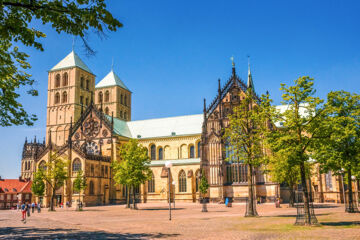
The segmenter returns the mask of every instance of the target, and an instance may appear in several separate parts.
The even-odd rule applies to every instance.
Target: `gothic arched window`
[[[152,176],[150,180],[148,180],[148,192],[150,193],[154,193],[155,191],[155,180],[154,175],[152,172]]]
[[[110,96],[108,89],[105,93],[105,98],[104,102],[109,102]]]
[[[39,164],[38,170],[39,169],[43,169],[41,170],[46,171],[46,169],[47,169],[45,160],[42,160]]]
[[[200,156],[201,152],[201,145],[200,140],[197,145],[197,157],[200,158],[201,154]]]
[[[90,195],[94,195],[94,185],[93,181],[90,181],[89,186],[89,193]]]
[[[161,146],[158,150],[158,158],[159,160],[163,160],[163,149]]]
[[[151,160],[155,160],[156,158],[156,147],[153,143],[153,145],[151,145],[150,150],[150,154]]]
[[[95,165],[91,164],[91,170],[90,168],[91,176],[94,176],[94,166]]]
[[[186,192],[186,187],[187,189],[186,182],[186,174],[184,170],[181,170],[179,174],[179,192]]]
[[[62,97],[62,103],[66,103],[67,101],[67,92],[63,92]]]
[[[55,95],[54,104],[59,104],[60,102],[60,93],[56,93]]]
[[[55,78],[55,87],[60,87],[60,74],[57,74]]]
[[[190,147],[189,156],[190,158],[194,158],[195,156],[194,151],[195,153],[195,149],[193,145],[191,146]]]
[[[98,103],[102,103],[103,99],[103,93],[100,91],[98,94]]]
[[[68,85],[68,73],[65,72],[63,75],[63,84],[61,85],[66,86]]]
[[[77,172],[81,170],[82,169],[82,165],[80,160],[81,159],[77,158],[73,161],[72,167],[72,171],[75,172]]]

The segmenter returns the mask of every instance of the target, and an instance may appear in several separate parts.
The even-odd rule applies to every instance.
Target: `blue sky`
[[[192,1],[188,0],[178,1],[159,0],[153,1],[108,0],[108,8],[125,26],[116,32],[107,33],[108,37],[102,40],[93,34],[89,34],[89,42],[97,53],[95,57],[88,58],[84,53],[80,40],[76,40],[74,49],[97,76],[97,82],[107,74],[111,67],[112,58],[114,58],[114,70],[133,93],[132,120],[202,113],[203,97],[210,101],[216,96],[218,77],[224,83],[231,74],[231,64],[230,57],[234,55],[237,71],[240,77],[246,80],[247,68],[247,55],[250,55],[253,77],[256,91],[260,94],[268,90],[275,103],[279,104],[281,100],[280,83],[290,83],[299,76],[308,75],[315,78],[315,87],[319,96],[324,98],[329,91],[342,89],[347,91],[359,93],[360,59],[360,1],[244,1]],[[47,91],[47,71],[71,51],[73,36],[55,33],[50,26],[45,26],[33,24],[48,35],[41,41],[45,48],[44,52],[22,48],[30,54],[31,73],[36,81],[35,87],[41,92],[38,97],[21,96],[20,100],[29,112],[37,114],[39,119],[33,127],[23,126],[0,128],[0,175],[4,178],[17,178],[20,173],[20,164],[22,149],[25,137],[32,138],[36,135],[41,140],[45,134]]]

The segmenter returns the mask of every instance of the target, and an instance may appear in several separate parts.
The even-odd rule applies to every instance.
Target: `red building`
[[[0,209],[7,209],[16,208],[16,204],[20,202],[31,202],[32,193],[31,190],[32,181],[28,181],[21,179],[1,179],[0,177]]]

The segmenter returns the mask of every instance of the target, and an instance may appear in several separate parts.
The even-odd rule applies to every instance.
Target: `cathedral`
[[[34,172],[50,160],[50,154],[55,153],[69,160],[68,173],[69,177],[64,186],[56,191],[56,202],[74,202],[79,198],[86,206],[124,203],[126,199],[126,188],[115,184],[112,178],[111,162],[120,161],[119,148],[131,138],[136,139],[147,149],[151,160],[152,179],[134,189],[139,202],[168,201],[169,193],[172,200],[190,202],[199,201],[200,168],[204,169],[210,186],[207,198],[212,202],[222,202],[226,198],[236,201],[246,201],[248,193],[247,166],[240,161],[236,162],[225,161],[227,157],[226,144],[222,138],[223,130],[228,124],[227,114],[231,113],[232,108],[238,104],[247,88],[254,86],[249,66],[247,83],[237,76],[234,63],[229,79],[222,85],[219,80],[216,96],[208,105],[204,99],[204,106],[201,114],[143,120],[131,121],[132,111],[132,92],[112,69],[102,80],[96,83],[94,74],[74,51],[73,51],[48,71],[48,81],[46,137],[42,143],[35,139],[31,141],[25,140],[22,157],[21,178],[32,179]],[[280,187],[259,169],[255,169],[256,195],[262,202],[274,201],[280,194]],[[88,185],[84,191],[79,192],[73,191],[73,182],[79,170],[83,170]],[[35,200],[49,207],[50,192],[47,188],[45,195]],[[170,170],[171,188],[168,187],[168,172],[164,165],[167,160],[173,164]]]

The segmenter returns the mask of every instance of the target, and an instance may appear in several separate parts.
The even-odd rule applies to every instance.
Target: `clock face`
[[[99,122],[94,120],[95,119],[90,119],[84,123],[84,135],[88,137],[96,137],[98,134],[100,130]]]
[[[83,145],[85,145],[84,148],[85,152],[90,155],[99,155],[99,149],[98,145],[94,142],[88,142]]]

